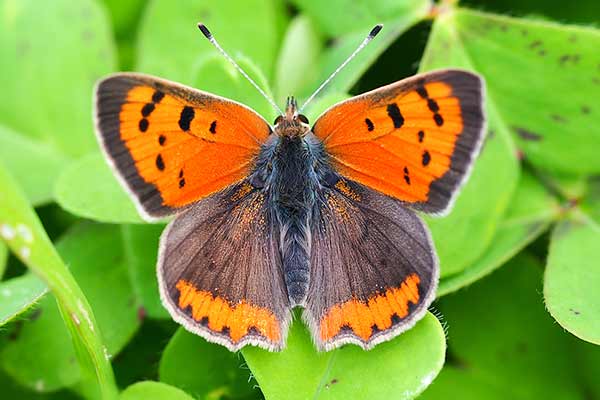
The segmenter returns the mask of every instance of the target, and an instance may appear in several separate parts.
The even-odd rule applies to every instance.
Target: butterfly
[[[346,100],[327,109],[311,127],[292,96],[272,125],[248,107],[230,100],[152,76],[135,73],[119,73],[100,80],[95,93],[96,136],[116,176],[133,198],[141,215],[150,221],[176,215],[161,235],[157,267],[161,300],[171,316],[188,330],[234,351],[248,344],[274,351],[283,350],[294,307],[303,307],[303,316],[318,350],[329,350],[351,342],[367,350],[411,328],[424,315],[435,296],[439,275],[439,265],[432,238],[424,222],[415,212],[442,215],[449,210],[478,153],[486,124],[483,108],[484,87],[482,78],[471,72],[447,69],[417,75]],[[205,36],[221,50],[207,28],[200,25]],[[378,33],[377,26],[367,39]]]

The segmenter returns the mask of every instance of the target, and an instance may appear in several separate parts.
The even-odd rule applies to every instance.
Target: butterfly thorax
[[[314,195],[317,185],[313,168],[314,162],[310,147],[306,140],[300,135],[282,135],[277,140],[271,161],[272,169],[269,194],[271,202],[274,206],[274,214],[279,235],[280,250],[286,284],[291,303],[295,305],[302,305],[305,301],[309,280],[309,261],[310,247],[309,220],[314,202]]]

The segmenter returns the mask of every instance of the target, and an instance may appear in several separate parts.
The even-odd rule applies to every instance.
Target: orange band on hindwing
[[[281,339],[281,334],[279,324],[275,316],[270,310],[249,304],[244,301],[232,306],[224,299],[218,296],[214,296],[206,291],[199,291],[192,285],[184,280],[179,280],[176,286],[180,293],[178,305],[181,310],[191,307],[192,318],[217,333],[227,334],[235,344],[245,336],[254,331],[275,343]]]
[[[405,318],[409,313],[409,303],[416,305],[420,299],[418,288],[421,279],[415,274],[411,274],[403,281],[399,287],[387,289],[384,293],[374,295],[365,302],[355,299],[350,300],[342,304],[334,306],[325,313],[320,322],[320,337],[324,342],[333,339],[342,332],[344,328],[351,329],[353,333],[366,342],[376,332],[388,329],[399,319]]]

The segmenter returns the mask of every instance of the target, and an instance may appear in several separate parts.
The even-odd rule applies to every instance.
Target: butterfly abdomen
[[[310,272],[309,268],[310,240],[309,217],[313,202],[314,194],[313,183],[310,177],[314,175],[311,171],[312,165],[311,157],[306,143],[299,137],[282,137],[275,150],[273,162],[273,173],[271,191],[272,199],[279,224],[279,231],[280,249],[284,275],[290,301],[294,305],[304,305],[309,283]]]

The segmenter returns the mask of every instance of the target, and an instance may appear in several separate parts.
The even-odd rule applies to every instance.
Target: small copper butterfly
[[[482,142],[485,122],[483,107],[484,86],[480,76],[463,70],[439,70],[405,79],[336,104],[324,112],[311,126],[291,96],[273,125],[242,104],[169,81],[136,73],[118,73],[99,82],[95,94],[96,133],[110,165],[137,205],[141,215],[150,220],[176,214],[161,236],[157,268],[161,299],[173,318],[188,330],[234,351],[250,343],[272,351],[284,348],[294,306],[304,308],[303,317],[319,350],[329,350],[350,342],[368,349],[407,330],[423,317],[435,296],[439,273],[438,260],[429,231],[415,211],[431,214],[446,214],[470,170]],[[204,25],[198,25],[206,37],[237,67]],[[353,55],[380,31],[378,24]]]

